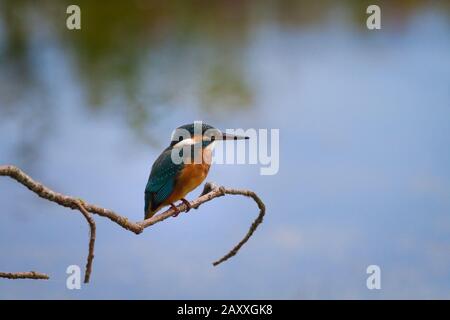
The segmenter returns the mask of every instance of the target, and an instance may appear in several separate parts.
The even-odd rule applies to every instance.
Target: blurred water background
[[[88,228],[80,214],[40,199],[8,178],[0,178],[0,271],[36,270],[50,274],[50,281],[20,281],[0,280],[0,298],[149,298],[225,298],[322,299],[351,298],[450,298],[450,10],[449,1],[125,1],[34,1],[0,0],[0,164],[15,164],[53,189],[111,208],[137,221],[143,219],[143,193],[152,161],[168,143],[173,128],[200,119],[219,128],[280,128],[280,171],[274,176],[261,176],[257,165],[215,165],[207,179],[224,185],[255,190],[267,204],[267,215],[261,228],[235,258],[215,268],[210,263],[231,248],[244,234],[257,213],[255,203],[239,197],[226,197],[207,203],[198,210],[164,222],[137,236],[99,217],[96,253],[91,283],[71,292],[65,286],[67,265],[85,265]],[[370,31],[366,28],[366,6],[377,2],[382,8],[382,30]],[[65,26],[67,5],[79,4],[82,14],[82,31],[68,31]],[[374,263],[382,267],[382,290],[366,289],[366,267]],[[192,199],[202,190],[196,190],[188,198]]]

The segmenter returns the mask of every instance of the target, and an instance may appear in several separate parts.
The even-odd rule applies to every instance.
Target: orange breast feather
[[[186,164],[180,174],[176,182],[174,190],[170,196],[164,201],[164,205],[170,204],[175,202],[183,198],[190,192],[200,185],[206,177],[208,173],[210,165],[202,163],[204,164]]]

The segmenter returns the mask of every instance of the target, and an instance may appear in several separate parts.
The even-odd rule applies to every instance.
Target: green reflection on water
[[[186,95],[194,96],[201,111],[213,113],[225,109],[236,111],[252,108],[255,102],[254,92],[246,71],[245,50],[256,30],[274,23],[283,28],[294,28],[301,30],[328,22],[337,9],[345,11],[357,30],[364,32],[365,7],[374,1],[349,1],[337,3],[329,0],[317,1],[228,1],[224,0],[208,1],[146,1],[142,0],[124,1],[50,1],[2,0],[0,4],[0,18],[3,35],[0,39],[0,71],[3,76],[0,80],[0,109],[4,115],[22,113],[16,110],[32,108],[52,109],[47,97],[49,89],[42,86],[42,70],[38,71],[35,57],[41,47],[56,46],[64,52],[65,62],[69,66],[85,99],[79,105],[93,112],[112,112],[119,115],[140,135],[145,134],[146,128],[153,126],[163,114],[182,104]],[[383,3],[383,16],[400,24],[417,11],[429,6],[430,2],[403,0]],[[82,31],[70,31],[65,28],[66,8],[70,4],[79,4],[82,12]],[[433,3],[449,13],[449,6],[447,0]],[[53,70],[45,70],[50,76]]]

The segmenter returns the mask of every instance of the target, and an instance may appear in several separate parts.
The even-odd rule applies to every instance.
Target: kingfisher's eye
[[[210,140],[211,138],[211,141],[215,141],[216,137],[215,136],[211,136]]]
[[[172,141],[177,143],[182,141],[183,140],[183,136],[181,135],[179,136],[174,136]]]
[[[171,144],[169,145],[173,146],[182,141],[183,141],[183,136],[173,136],[172,141],[171,139]]]

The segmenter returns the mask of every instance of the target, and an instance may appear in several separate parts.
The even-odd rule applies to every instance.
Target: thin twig
[[[250,197],[256,202],[260,211],[257,218],[254,221],[250,227],[245,237],[229,252],[221,258],[213,263],[214,266],[216,266],[232,257],[237,254],[240,249],[250,238],[256,230],[258,226],[262,223],[266,211],[265,206],[261,199],[252,191],[247,191],[232,189],[224,189],[225,194],[236,195],[241,195],[245,196]]]
[[[45,274],[33,271],[29,271],[31,272],[16,272],[14,273],[0,272],[0,278],[13,279],[25,279],[44,280],[48,280],[49,276]]]
[[[89,282],[90,277],[92,270],[92,264],[94,256],[94,249],[96,234],[96,227],[95,222],[91,214],[95,214],[109,219],[113,222],[125,229],[137,234],[143,233],[144,229],[172,217],[176,210],[171,208],[148,219],[138,222],[133,222],[111,210],[96,205],[90,204],[78,198],[62,194],[54,191],[33,179],[17,167],[10,165],[0,166],[0,176],[8,176],[26,187],[39,196],[50,201],[65,207],[80,211],[86,219],[90,227],[90,233],[89,250],[86,267],[85,278],[85,283]],[[215,198],[227,195],[241,195],[252,198],[257,204],[260,211],[258,216],[251,226],[245,237],[230,251],[220,259],[212,264],[216,266],[234,256],[253,234],[257,228],[262,223],[265,212],[265,206],[261,199],[252,191],[248,190],[232,189],[228,189],[213,183],[206,183],[202,194],[196,199],[189,203],[191,207],[196,209],[204,203],[210,201]],[[175,208],[180,212],[185,212],[188,208],[183,202]],[[0,278],[2,274],[4,275],[13,275],[9,273],[0,273]]]
[[[85,270],[85,274],[84,283],[88,283],[89,281],[92,270],[92,264],[94,257],[94,251],[96,235],[96,225],[94,220],[91,215],[85,208],[83,205],[81,200],[78,200],[77,203],[78,206],[80,211],[83,215],[87,221],[90,227],[90,236],[88,253],[86,266]]]

